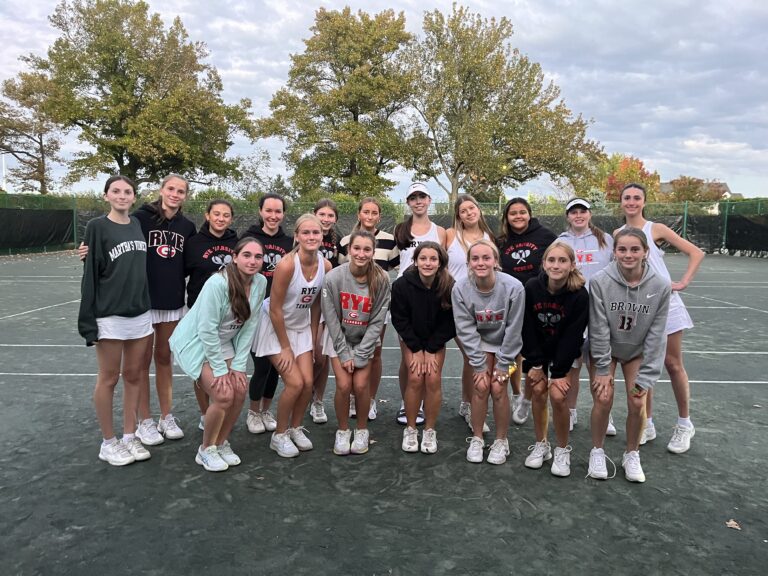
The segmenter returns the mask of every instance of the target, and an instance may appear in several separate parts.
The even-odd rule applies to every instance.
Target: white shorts
[[[96,319],[99,339],[124,340],[130,340],[139,339],[148,336],[153,333],[150,310],[136,317],[110,316]]]
[[[257,357],[267,357],[281,352],[281,346],[269,317],[269,312],[262,309],[261,313],[262,315],[258,330],[253,343],[252,350]],[[308,326],[300,330],[286,329],[286,334],[288,338],[291,349],[295,357],[313,350],[312,333],[310,327]]]
[[[166,310],[152,309],[151,311],[152,324],[154,324],[179,321],[184,315],[186,310],[186,306],[173,310]]]
[[[330,358],[339,357],[335,350],[332,339],[329,332],[326,328],[324,335],[322,346],[322,353]]]
[[[672,292],[670,300],[669,309],[665,333],[670,335],[685,329],[693,328],[693,322],[678,292]]]

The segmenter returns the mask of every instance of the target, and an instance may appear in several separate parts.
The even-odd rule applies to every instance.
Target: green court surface
[[[579,398],[579,422],[572,435],[571,477],[552,477],[548,465],[535,472],[522,465],[534,437],[532,422],[510,429],[511,455],[505,465],[471,464],[465,460],[467,428],[456,412],[460,397],[461,358],[453,343],[443,374],[444,406],[437,426],[439,450],[434,456],[400,451],[402,428],[393,421],[400,399],[397,381],[399,350],[393,329],[387,330],[379,418],[371,424],[373,442],[367,455],[340,457],[331,454],[336,419],[332,409],[333,379],[325,396],[329,423],[319,426],[304,420],[316,449],[287,461],[268,449],[269,436],[248,434],[243,415],[230,441],[244,463],[221,474],[207,473],[193,461],[201,436],[191,382],[179,374],[175,379],[174,411],[187,436],[153,448],[151,460],[117,469],[97,460],[100,436],[91,400],[96,371],[95,351],[85,347],[76,330],[81,267],[70,253],[0,258],[0,529],[0,573],[5,574],[247,574],[382,575],[495,574],[768,574],[768,260],[708,255],[694,283],[682,294],[696,325],[683,339],[692,392],[692,417],[697,431],[690,451],[681,456],[665,450],[677,414],[666,372],[657,386],[655,421],[659,437],[641,449],[646,484],[627,483],[620,468],[615,478],[603,482],[585,478],[590,446],[588,423],[591,400],[585,388]],[[606,441],[606,453],[619,464],[623,450],[624,393],[618,389],[614,409],[619,435]],[[673,277],[679,277],[685,260],[673,255],[666,258]]]

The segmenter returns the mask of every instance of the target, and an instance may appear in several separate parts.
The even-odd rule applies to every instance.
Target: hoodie
[[[192,236],[187,243],[184,255],[185,269],[186,273],[189,277],[187,284],[187,305],[190,309],[194,304],[207,279],[214,273],[223,269],[232,259],[234,255],[234,249],[238,241],[237,233],[229,228],[225,230],[221,238],[215,236],[210,231],[208,222],[204,222],[196,235]]]
[[[262,273],[267,280],[266,296],[270,296],[272,282],[275,269],[282,258],[293,248],[294,240],[293,236],[286,235],[283,228],[279,227],[277,233],[273,236],[265,233],[261,224],[257,224],[248,228],[246,232],[242,237],[253,237],[262,242],[264,249],[264,257]]]
[[[524,287],[517,279],[504,274],[496,274],[496,282],[492,291],[488,293],[479,291],[472,275],[453,286],[452,294],[453,311],[457,337],[460,341],[474,371],[478,373],[487,371],[486,354],[483,349],[483,343],[499,349],[496,354],[497,368],[505,373],[520,352],[522,345],[522,332],[524,309]]]
[[[568,373],[574,360],[580,356],[584,332],[587,326],[589,314],[589,294],[584,286],[574,293],[564,288],[554,294],[548,291],[548,275],[542,270],[539,276],[528,281],[525,286],[525,314],[523,328],[523,343],[522,354],[526,361],[526,365],[550,365],[550,377],[555,378],[564,378]]]
[[[426,287],[422,282],[417,269],[413,266],[392,284],[391,311],[392,324],[408,348],[414,353],[424,350],[433,354],[444,348],[447,342],[456,335],[452,308],[443,309],[434,286]]]
[[[353,359],[355,368],[362,368],[367,365],[380,341],[390,303],[391,289],[388,281],[384,281],[372,300],[370,296],[367,283],[359,283],[349,270],[349,262],[333,269],[326,274],[322,292],[321,306],[327,330],[339,359],[343,363]]]
[[[546,249],[556,238],[555,233],[545,227],[535,218],[531,218],[527,230],[521,234],[510,231],[509,237],[500,239],[499,244],[501,259],[501,266],[503,271],[519,280],[524,285],[529,280],[537,276],[541,266],[543,254]]]
[[[147,272],[152,310],[177,310],[185,305],[185,273],[184,254],[187,242],[196,232],[195,225],[180,212],[158,225],[157,209],[153,203],[145,203],[133,213],[141,225],[147,244]]]
[[[592,277],[610,263],[613,258],[613,237],[604,232],[605,247],[601,248],[598,243],[598,239],[588,227],[585,232],[577,235],[569,229],[561,233],[557,238],[563,241],[573,248],[575,253],[577,266],[587,281],[587,288]]]
[[[623,362],[642,356],[642,361],[636,384],[645,390],[653,387],[660,376],[665,356],[667,340],[665,330],[671,292],[671,285],[646,265],[641,282],[635,287],[629,287],[615,260],[594,277],[590,286],[590,312],[589,327],[590,349],[598,375],[609,375],[611,358]]]

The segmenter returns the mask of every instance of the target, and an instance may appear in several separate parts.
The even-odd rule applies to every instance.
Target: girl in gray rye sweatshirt
[[[590,349],[596,371],[596,375],[591,385],[594,402],[591,427],[594,447],[590,456],[589,475],[599,479],[607,479],[603,443],[614,392],[613,378],[617,363],[621,364],[626,386],[628,410],[626,451],[621,462],[629,481],[644,482],[645,478],[640,462],[638,449],[644,418],[645,396],[659,378],[664,360],[666,343],[665,328],[671,291],[670,283],[655,273],[647,264],[648,246],[646,238],[641,229],[625,228],[616,235],[614,249],[615,261],[596,275],[590,283],[590,319],[589,323]]]
[[[470,272],[468,277],[454,286],[452,293],[453,310],[457,336],[465,351],[474,370],[474,390],[472,400],[472,414],[473,434],[467,454],[467,460],[471,462],[482,462],[484,444],[482,432],[487,413],[488,396],[492,394],[494,417],[496,428],[496,439],[492,445],[487,460],[491,464],[503,464],[509,452],[507,433],[509,424],[510,408],[507,386],[511,372],[516,368],[515,359],[522,347],[522,330],[524,307],[524,289],[522,283],[507,274],[498,274],[500,256],[495,244],[488,240],[479,240],[470,247],[467,255]]]

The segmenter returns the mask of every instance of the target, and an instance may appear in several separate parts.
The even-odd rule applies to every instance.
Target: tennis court
[[[400,451],[402,428],[393,421],[400,400],[396,376],[400,353],[393,329],[387,331],[379,417],[371,426],[373,443],[367,455],[341,458],[332,454],[335,419],[332,406],[333,379],[325,396],[330,422],[321,426],[305,421],[316,449],[287,461],[268,449],[269,435],[249,435],[243,414],[231,441],[244,464],[221,474],[206,473],[193,459],[202,434],[196,428],[198,413],[190,382],[179,374],[175,379],[174,410],[187,436],[151,449],[152,459],[119,469],[98,461],[99,432],[91,400],[96,371],[95,352],[85,347],[76,329],[81,267],[71,252],[29,256],[0,258],[0,514],[2,574],[201,574],[212,569],[223,574],[338,574],[342,575],[471,574],[765,574],[768,563],[768,372],[768,260],[708,255],[694,283],[682,296],[697,326],[684,339],[696,434],[689,453],[675,456],[665,450],[677,414],[666,372],[657,386],[655,421],[660,436],[641,450],[647,482],[641,485],[626,482],[621,471],[607,483],[585,478],[590,446],[588,419],[591,400],[585,386],[579,399],[579,423],[572,435],[571,477],[565,479],[525,468],[522,461],[534,439],[532,421],[510,430],[511,455],[504,466],[465,462],[467,428],[456,412],[460,397],[461,358],[453,343],[444,372],[444,405],[438,425],[439,452],[432,456]],[[624,396],[619,389],[613,411],[620,434],[606,441],[606,454],[619,463],[623,449]],[[673,255],[666,258],[673,277],[679,277],[685,259]],[[732,519],[741,529],[727,527]]]

